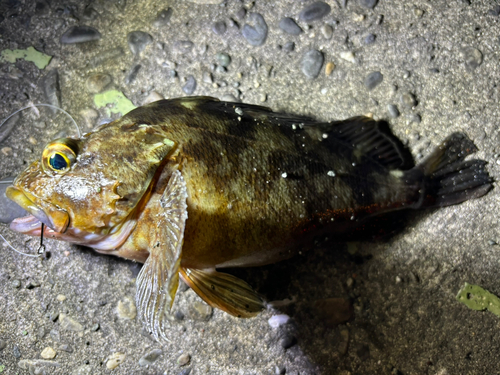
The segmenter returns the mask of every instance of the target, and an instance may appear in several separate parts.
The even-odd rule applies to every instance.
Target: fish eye
[[[72,139],[60,138],[47,144],[42,155],[42,166],[45,171],[51,174],[62,174],[68,171],[76,161],[76,157],[78,150],[78,141]]]

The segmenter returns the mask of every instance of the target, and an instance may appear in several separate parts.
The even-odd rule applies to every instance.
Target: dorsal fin
[[[318,125],[323,133],[328,135],[327,142],[330,137],[334,139],[344,141],[360,153],[375,160],[382,165],[390,169],[408,169],[414,166],[413,158],[408,150],[404,146],[399,139],[393,135],[386,121],[376,121],[368,117],[360,116],[341,121],[337,121]]]

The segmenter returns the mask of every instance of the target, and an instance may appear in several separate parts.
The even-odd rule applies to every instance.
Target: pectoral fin
[[[168,341],[164,333],[165,318],[164,313],[171,308],[177,291],[185,224],[187,217],[187,191],[185,182],[180,171],[174,171],[160,200],[161,208],[154,239],[150,244],[149,255],[137,278],[136,305],[139,311],[139,315],[150,333],[158,340],[160,336]]]
[[[264,307],[263,299],[253,290],[251,286],[244,281],[232,275],[211,270],[186,269],[181,267],[180,270],[182,278],[203,300],[213,307],[218,308],[236,317],[249,318],[258,314]]]

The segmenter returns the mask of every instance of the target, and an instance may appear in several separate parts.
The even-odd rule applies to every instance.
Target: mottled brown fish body
[[[177,144],[169,162],[179,165],[188,187],[188,219],[184,239],[182,262],[186,267],[203,268],[218,266],[239,266],[268,264],[292,256],[304,242],[323,232],[340,233],[359,224],[364,217],[413,203],[421,182],[416,180],[414,185],[403,183],[400,176],[389,173],[388,169],[361,154],[354,156],[352,147],[315,127],[316,123],[304,118],[284,117],[258,107],[196,99],[159,102],[135,110],[112,125],[118,129],[117,136],[125,137],[128,129],[137,124],[146,124]],[[161,196],[163,186],[155,192]],[[369,121],[359,118],[356,122]],[[125,246],[123,251],[131,252]]]

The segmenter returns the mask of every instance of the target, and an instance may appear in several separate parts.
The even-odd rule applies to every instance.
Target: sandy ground
[[[500,258],[497,211],[500,204],[497,187],[485,197],[456,206],[414,214],[400,233],[385,241],[327,245],[276,265],[237,272],[270,300],[293,299],[290,305],[264,311],[254,319],[240,320],[218,311],[209,312],[192,290],[182,287],[178,294],[168,334],[169,342],[157,343],[144,332],[134,313],[135,277],[140,267],[132,262],[98,255],[87,249],[47,240],[48,259],[25,258],[0,244],[0,374],[346,374],[489,374],[498,372],[500,318],[491,313],[471,310],[454,298],[465,282],[476,284],[500,296],[497,270]],[[58,69],[61,107],[72,114],[85,132],[110,115],[96,105],[86,81],[97,73],[107,74],[112,80],[105,90],[118,89],[138,107],[154,91],[166,98],[183,96],[187,77],[192,75],[197,83],[193,95],[232,96],[244,102],[265,105],[273,109],[329,120],[371,113],[378,119],[388,119],[395,134],[406,142],[417,161],[453,131],[466,132],[479,148],[478,157],[488,161],[488,172],[497,180],[500,170],[498,141],[500,30],[495,1],[379,1],[373,9],[365,6],[371,1],[327,1],[332,11],[319,20],[299,21],[299,13],[313,1],[228,1],[218,4],[184,1],[48,1],[16,0],[0,2],[0,50],[26,49],[31,46],[53,58],[45,69],[23,59],[0,63],[1,118],[30,103],[45,103],[55,98],[44,94],[50,72]],[[36,154],[47,139],[72,126],[50,112],[42,109],[40,118],[29,112],[18,122],[12,134],[0,144],[0,178],[15,176]],[[330,298],[351,299],[355,311],[348,323],[333,324],[315,308],[318,301]],[[243,24],[251,23],[253,11],[262,15],[269,29],[263,46],[251,46],[242,35]],[[76,44],[60,44],[60,38],[69,27],[78,25],[92,26],[102,34],[99,40]],[[325,60],[317,79],[307,78],[301,70],[302,55],[312,48],[322,52]],[[132,31],[148,32],[151,41],[142,52],[133,55],[126,38]],[[33,252],[38,241],[19,236],[2,226],[0,231],[18,248]],[[283,17],[293,17],[304,31],[298,36],[286,34],[277,26]],[[273,329],[267,319],[281,312],[291,316],[289,324]],[[370,91],[364,83],[367,75],[379,70],[384,80]],[[154,22],[160,10],[172,9],[163,26]],[[216,21],[224,21],[226,31],[221,36],[212,30]],[[225,68],[221,67],[220,52],[230,55],[232,62]],[[391,118],[387,105],[396,105],[401,115]],[[324,72],[327,62],[335,64],[330,76]],[[48,346],[57,353],[54,359],[46,352]],[[373,43],[365,43],[369,33],[375,36]],[[295,42],[294,51],[288,50],[287,42]],[[117,357],[117,367],[109,369]]]

